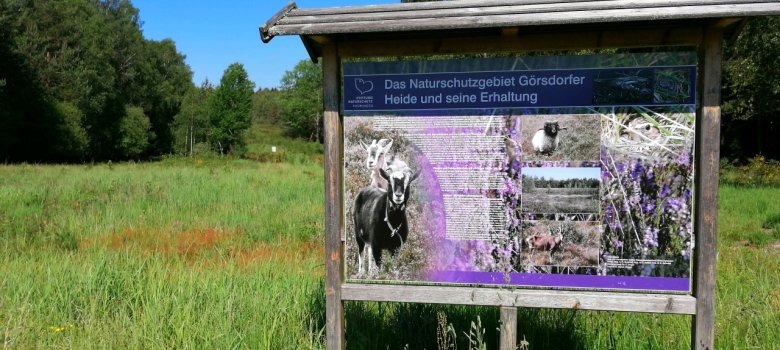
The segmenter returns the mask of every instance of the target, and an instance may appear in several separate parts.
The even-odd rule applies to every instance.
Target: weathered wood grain
[[[471,7],[465,8],[461,7],[438,9],[420,9],[412,11],[377,11],[358,13],[327,13],[315,15],[307,15],[301,11],[293,11],[287,16],[278,20],[277,24],[281,25],[368,21],[387,20],[400,20],[430,18],[440,19],[448,17],[483,16],[519,14],[548,13],[580,11],[592,11],[634,9],[649,9],[663,7],[673,7],[702,6],[702,0],[668,0],[664,1],[652,0],[640,0],[626,1],[603,0],[599,1],[561,2],[537,4],[515,3],[511,5]],[[755,0],[712,0],[705,2],[709,5],[719,5],[746,4],[755,3]]]
[[[780,2],[754,3],[719,5],[618,9],[594,11],[570,11],[539,13],[502,14],[486,16],[467,16],[436,18],[419,18],[392,20],[369,20],[349,22],[345,21],[334,21],[327,23],[282,24],[277,24],[269,29],[269,35],[303,35],[393,32],[438,30],[490,28],[517,26],[527,26],[594,23],[614,23],[638,21],[657,21],[681,19],[737,17],[780,14]]]
[[[352,14],[369,13],[393,11],[414,11],[436,9],[446,9],[461,8],[503,6],[517,5],[518,0],[476,0],[474,1],[438,1],[428,2],[402,3],[375,5],[357,6],[347,6],[324,8],[298,9],[297,14],[305,16],[318,15],[324,15],[336,13],[345,14]],[[523,3],[531,5],[540,4],[548,4],[561,3],[563,0],[530,0]],[[594,0],[571,0],[567,2],[588,2]]]
[[[513,307],[500,307],[500,340],[499,345],[501,350],[515,350],[517,345],[517,308]]]
[[[333,45],[323,47],[322,67],[323,71],[324,109],[324,154],[325,188],[325,262],[326,276],[325,280],[327,348],[331,350],[344,349],[344,314],[341,288],[343,281],[343,247],[341,237],[343,226],[342,214],[343,210],[342,171],[341,150],[343,141],[342,132],[342,122],[339,115],[340,85],[340,60],[337,54],[337,48]]]
[[[688,295],[664,294],[648,294],[617,292],[595,292],[527,289],[517,289],[451,286],[419,286],[405,285],[359,284],[347,283],[342,286],[342,299],[347,300],[380,301],[470,305],[545,308],[573,309],[682,314],[694,314],[696,299]]]
[[[714,317],[716,264],[717,258],[716,242],[717,234],[717,201],[719,174],[720,119],[720,92],[723,32],[721,28],[713,27],[706,30],[703,44],[700,48],[701,103],[697,121],[697,148],[696,166],[695,170],[697,175],[695,205],[695,242],[693,295],[696,299],[696,312],[693,319],[692,349],[707,350],[714,349]]]
[[[478,36],[452,37],[442,36],[430,38],[408,39],[395,39],[343,42],[339,47],[339,56],[344,57],[357,57],[437,54],[460,53],[510,52],[580,49],[649,47],[656,46],[695,46],[700,44],[703,36],[703,28],[698,27],[662,28],[632,28],[621,30],[588,30],[556,32],[534,32],[520,31],[514,36],[505,35],[492,37]]]
[[[278,22],[293,9],[297,7],[294,2],[290,2],[273,16],[265,23],[260,27],[260,34],[261,40],[265,43],[267,43],[274,37],[269,34],[269,29]]]
[[[354,14],[388,12],[411,12],[425,10],[437,10],[460,9],[511,6],[521,3],[524,5],[547,5],[554,6],[580,2],[594,2],[594,0],[527,0],[523,1],[513,0],[463,0],[461,1],[421,2],[416,3],[358,6],[350,6],[326,8],[300,9],[296,9],[296,15],[306,16],[310,16],[334,14]],[[629,6],[630,3],[636,3],[636,0],[612,0],[613,6]],[[670,6],[674,6],[682,0],[658,0],[653,2]],[[704,6],[715,4],[717,0],[700,0],[699,3]],[[754,0],[753,3],[766,2],[770,2],[774,0]]]

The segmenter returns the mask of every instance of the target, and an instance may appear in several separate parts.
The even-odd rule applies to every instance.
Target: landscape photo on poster
[[[692,209],[696,54],[687,52],[612,55],[520,57],[427,61],[358,62],[344,64],[344,186],[346,275],[349,282],[426,283],[690,292],[690,259],[694,243]]]

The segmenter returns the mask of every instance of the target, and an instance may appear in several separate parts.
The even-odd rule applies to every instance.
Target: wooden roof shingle
[[[482,30],[490,28],[562,26],[571,26],[591,24],[612,24],[623,25],[640,22],[654,22],[730,18],[739,18],[768,15],[780,15],[780,0],[553,0],[457,0],[448,1],[306,9],[298,8],[292,1],[260,28],[261,38],[265,43],[278,35],[321,36],[375,34],[396,34],[420,32]]]

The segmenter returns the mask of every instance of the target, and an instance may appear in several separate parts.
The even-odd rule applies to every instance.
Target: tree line
[[[252,96],[254,87],[242,65],[236,63],[228,67],[216,89],[207,82],[196,88],[192,82],[192,72],[171,39],[158,41],[143,39],[138,10],[127,0],[64,0],[60,1],[0,0],[0,162],[73,162],[95,160],[146,159],[170,153],[201,142],[214,151],[228,153],[240,148],[242,134],[251,121]]]
[[[172,40],[153,41],[143,38],[138,10],[127,0],[66,0],[46,2],[30,0],[0,0],[0,162],[37,161],[71,162],[116,159],[147,159],[167,154],[189,155],[205,152],[241,154],[243,147],[243,133],[254,121],[284,126],[288,136],[322,141],[322,74],[319,64],[304,60],[283,75],[279,88],[255,90],[242,65],[237,62],[229,66],[216,86],[207,81],[196,87],[192,82],[192,73]],[[722,155],[734,159],[745,159],[760,153],[768,158],[780,158],[780,139],[774,137],[780,130],[780,88],[780,21],[779,17],[759,17],[750,19],[738,38],[725,44],[724,61]]]
[[[558,180],[550,178],[549,179],[541,176],[532,176],[522,175],[522,182],[524,190],[531,190],[539,188],[593,188],[598,189],[600,185],[600,180],[595,178],[576,178],[562,179]]]
[[[169,125],[178,110],[180,97],[191,82],[191,71],[184,63],[184,59],[171,40],[153,41],[145,40],[140,30],[138,11],[127,1],[116,0],[106,1],[73,0],[53,1],[13,1],[1,0],[0,5],[0,68],[0,157],[4,160],[50,161],[55,160],[74,161],[91,159],[133,158],[148,154],[169,152],[172,138]]]

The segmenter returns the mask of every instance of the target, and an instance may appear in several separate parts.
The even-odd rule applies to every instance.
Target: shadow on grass
[[[472,326],[472,322],[476,323],[479,316],[483,330],[487,349],[498,349],[499,307],[494,307],[366,302],[345,302],[346,344],[348,349],[442,349],[437,342],[438,314],[443,311],[456,333],[457,349],[469,349],[468,333]],[[575,311],[565,310],[518,309],[518,341],[524,339],[530,343],[532,349],[581,349],[585,347],[583,340],[579,337],[584,333],[576,331],[581,322]]]

